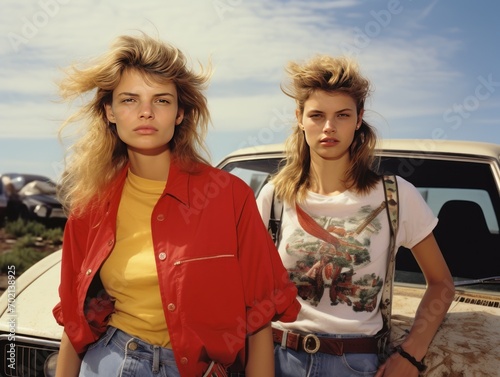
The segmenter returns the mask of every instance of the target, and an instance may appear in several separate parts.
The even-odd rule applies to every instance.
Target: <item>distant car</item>
[[[8,181],[10,186],[10,192],[7,196],[8,200],[7,213],[7,219],[14,220],[21,218],[27,220],[35,220],[50,224],[60,225],[64,224],[66,217],[61,204],[57,198],[56,193],[56,183],[46,176],[31,174],[8,173],[2,175],[4,181]]]
[[[483,143],[425,140],[386,140],[378,146],[377,154],[380,158],[381,171],[395,173],[413,183],[440,220],[435,233],[455,280],[456,290],[455,300],[434,339],[425,358],[427,369],[421,376],[429,377],[444,376],[498,376],[500,368],[498,353],[500,346],[500,267],[497,261],[500,248],[500,145]],[[23,376],[54,376],[62,330],[52,315],[52,309],[59,300],[58,289],[61,270],[61,251],[57,251],[36,264],[17,278],[14,270],[9,281],[16,282],[0,298],[0,348],[3,352],[0,358],[0,376],[12,377]],[[409,330],[425,289],[425,280],[409,250],[399,250],[397,256],[393,303],[391,341],[398,345]],[[242,178],[257,194],[273,172],[277,171],[284,156],[283,145],[270,145],[239,150],[224,158],[218,167]],[[425,320],[415,325],[418,332],[425,327]],[[425,316],[432,319],[433,306]]]

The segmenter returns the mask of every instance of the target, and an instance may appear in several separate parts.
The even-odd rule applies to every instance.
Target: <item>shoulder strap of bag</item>
[[[268,230],[277,248],[278,247],[281,239],[281,222],[283,211],[283,202],[276,198],[274,190],[271,205],[270,216],[268,226]]]
[[[381,299],[380,308],[383,320],[383,327],[379,335],[379,345],[380,355],[383,359],[387,357],[390,351],[388,347],[391,327],[392,302],[393,288],[393,282],[395,267],[395,256],[396,252],[395,247],[396,239],[399,223],[399,202],[397,182],[395,175],[384,175],[383,180],[387,213],[390,226],[390,244],[388,258],[387,270]]]

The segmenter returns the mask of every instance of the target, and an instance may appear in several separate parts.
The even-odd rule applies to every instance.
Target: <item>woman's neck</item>
[[[146,155],[129,150],[130,169],[132,173],[142,178],[153,180],[163,181],[167,181],[171,160],[171,155],[169,149],[159,154],[151,155]]]
[[[349,166],[349,162],[343,159],[334,161],[332,160],[319,159],[315,161],[311,160],[311,167],[310,171],[311,177],[311,191],[326,196],[334,196],[342,193],[348,189],[348,182],[346,182],[346,172]]]

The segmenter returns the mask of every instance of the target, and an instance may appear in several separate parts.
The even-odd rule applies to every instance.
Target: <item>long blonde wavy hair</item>
[[[210,69],[204,71],[202,66],[198,74],[189,67],[185,55],[176,47],[146,35],[142,34],[138,36],[121,36],[116,39],[108,52],[97,58],[86,67],[80,68],[75,65],[67,68],[65,78],[58,84],[63,101],[71,101],[78,98],[85,100],[89,95],[94,95],[89,101],[63,123],[59,131],[60,139],[63,139],[69,125],[77,121],[81,122],[76,142],[66,151],[66,166],[60,182],[59,198],[67,211],[78,214],[93,206],[99,207],[109,194],[109,186],[128,162],[127,146],[118,138],[115,125],[106,119],[105,104],[111,104],[113,91],[118,85],[124,70],[131,69],[137,70],[147,79],[157,83],[174,82],[178,93],[178,106],[184,110],[184,119],[175,129],[175,133],[169,144],[172,158],[185,170],[191,170],[199,163],[208,163],[202,154],[209,155],[204,141],[210,119],[206,97],[202,93],[206,86],[211,75]]]
[[[358,116],[360,116],[370,91],[370,82],[362,76],[355,61],[346,57],[332,57],[325,55],[317,55],[304,63],[290,62],[285,70],[290,81],[280,87],[284,93],[295,100],[298,112],[302,115],[305,103],[312,93],[318,90],[344,93],[352,97],[356,103]],[[292,133],[285,142],[285,157],[282,168],[272,180],[275,187],[275,196],[289,203],[302,202],[311,186],[310,161],[310,151],[303,132],[297,123],[293,128]],[[373,188],[379,179],[379,175],[374,172],[375,163],[374,150],[377,139],[375,129],[363,119],[360,127],[355,133],[354,139],[350,147],[350,158],[351,164],[345,175],[344,180],[348,187],[362,193],[367,193]]]

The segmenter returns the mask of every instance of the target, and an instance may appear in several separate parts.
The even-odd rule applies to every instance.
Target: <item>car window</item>
[[[230,162],[223,166],[222,169],[231,173],[237,176],[246,182],[251,187],[254,192],[255,196],[257,196],[264,185],[268,180],[278,169],[281,159],[277,158],[266,158],[262,159],[245,160]]]
[[[260,191],[260,190],[264,185],[267,181],[270,174],[238,167],[236,167],[231,173],[239,177],[245,181],[252,189],[256,196]]]
[[[472,201],[480,206],[483,213],[490,233],[499,234],[499,227],[492,201],[489,196],[487,191],[482,189],[450,188],[419,187],[419,191],[435,215],[437,216],[445,203],[452,200]]]
[[[499,275],[498,264],[494,262],[498,257],[500,251],[499,218],[500,211],[499,192],[494,177],[494,162],[485,160],[472,161],[461,158],[442,157],[436,158],[425,157],[418,158],[412,157],[382,156],[380,163],[380,171],[398,174],[415,185],[439,219],[439,223],[434,230],[435,237],[456,281],[485,278]],[[400,249],[396,259],[396,279],[403,281],[412,281],[425,282],[419,267],[409,251]],[[500,290],[499,285],[480,285],[477,289]]]

